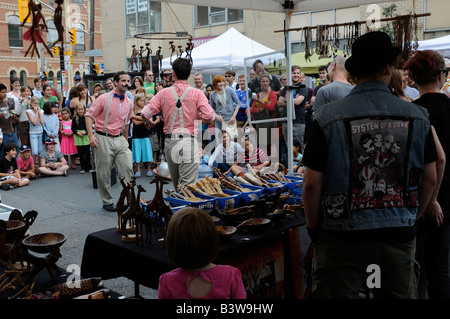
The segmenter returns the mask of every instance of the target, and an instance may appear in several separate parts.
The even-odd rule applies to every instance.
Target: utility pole
[[[94,50],[95,44],[94,38],[95,30],[95,0],[89,0],[91,1],[90,20],[90,50]],[[93,73],[94,57],[95,56],[90,56],[89,59],[89,63],[90,73]]]

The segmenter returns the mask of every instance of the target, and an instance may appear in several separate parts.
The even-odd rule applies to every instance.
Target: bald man
[[[320,88],[317,92],[316,98],[314,102],[313,109],[313,113],[317,112],[321,107],[333,101],[338,100],[346,96],[352,90],[354,86],[347,81],[345,65],[345,62],[349,56],[337,55],[334,60],[328,67],[328,72],[331,82],[331,83],[327,85]]]

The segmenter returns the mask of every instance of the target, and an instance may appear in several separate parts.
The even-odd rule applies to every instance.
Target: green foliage
[[[381,31],[386,33],[390,36],[392,41],[394,42],[394,26],[396,22],[394,21],[387,21],[384,26],[378,29],[378,31]],[[396,16],[399,14],[396,14],[397,8],[396,4],[393,4],[383,9],[382,15],[386,18],[391,18]]]

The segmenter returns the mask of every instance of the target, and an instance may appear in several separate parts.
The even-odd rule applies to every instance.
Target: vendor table
[[[256,232],[243,232],[239,230],[229,239],[221,242],[218,259],[214,263],[231,265],[237,267],[241,270],[247,293],[247,298],[302,298],[302,262],[301,258],[299,228],[305,224],[305,219],[303,211],[299,211],[300,215],[277,225],[271,223],[263,230]],[[158,240],[157,235],[153,233],[152,244],[140,244],[123,242],[120,234],[115,227],[90,234],[86,239],[82,258],[81,275],[86,278],[91,277],[100,277],[104,280],[121,277],[125,277],[134,281],[136,298],[138,297],[140,284],[157,290],[160,275],[175,268],[173,264],[167,258],[162,241]]]

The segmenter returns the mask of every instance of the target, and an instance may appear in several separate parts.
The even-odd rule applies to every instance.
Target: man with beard
[[[115,89],[107,94],[103,94],[97,98],[86,114],[86,125],[89,138],[90,144],[94,152],[98,190],[103,203],[103,210],[115,212],[114,200],[111,194],[111,170],[114,163],[120,176],[125,178],[124,183],[130,182],[133,175],[132,158],[132,154],[128,144],[128,132],[130,119],[133,112],[133,104],[126,94],[131,82],[130,76],[126,72],[122,71],[114,74],[114,79]]]

